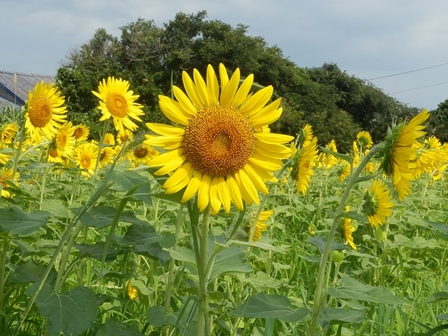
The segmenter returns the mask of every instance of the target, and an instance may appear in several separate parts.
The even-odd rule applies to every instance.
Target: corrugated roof
[[[42,81],[47,82],[55,82],[55,77],[46,75],[27,74],[15,72],[4,71],[0,70],[0,97],[16,105],[20,106],[24,104],[28,97],[28,92],[33,89],[36,84]]]

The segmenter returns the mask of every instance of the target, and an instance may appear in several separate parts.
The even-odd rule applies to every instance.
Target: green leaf
[[[287,322],[296,322],[303,319],[309,314],[309,310],[306,308],[293,309],[288,298],[287,297],[275,294],[271,294],[257,293],[250,297],[242,304],[232,312],[233,315],[248,318],[275,318]]]
[[[336,288],[332,287],[328,288],[328,293],[334,297],[342,299],[347,299],[371,302],[375,303],[390,304],[400,304],[403,302],[396,297],[390,292],[382,286],[375,287],[368,285],[366,285],[346,275],[341,275],[341,286]]]
[[[94,206],[81,216],[80,220],[82,224],[91,227],[95,227],[99,228],[106,227],[112,224],[117,211],[115,207],[101,205],[99,206]],[[143,224],[146,224],[146,222],[136,218],[132,211],[125,211],[119,216],[119,221],[124,222]],[[74,210],[75,212],[79,211],[80,207]]]
[[[75,246],[80,252],[82,258],[88,256],[100,261],[102,260],[104,248],[105,248],[105,242],[98,242],[91,245],[90,244],[76,243]],[[118,255],[123,250],[113,247],[109,246],[108,250],[106,254],[106,261],[111,261],[115,260]]]
[[[441,301],[448,300],[448,292],[437,292],[432,294],[424,301],[427,303],[433,303]]]
[[[316,237],[311,237],[306,240],[306,242],[315,245],[322,254],[327,241],[327,237],[318,236],[314,236]],[[330,249],[333,250],[343,250],[347,249],[347,246],[343,244],[336,242],[332,242],[331,245]]]
[[[238,247],[235,246],[231,247],[225,248],[216,254],[212,267],[209,281],[211,281],[220,275],[226,273],[231,273],[235,272],[246,273],[252,271],[252,267],[245,262],[245,251]]]
[[[442,223],[433,222],[425,219],[423,221],[433,228],[434,229],[444,234],[444,235],[448,235],[448,224]]]
[[[47,220],[51,215],[49,212],[43,211],[36,211],[29,213],[24,212],[19,208],[14,206],[8,209],[0,208],[0,226],[3,231],[8,233],[15,234],[23,236],[29,236],[45,224]]]
[[[42,277],[45,273],[47,268],[47,265],[38,264],[31,260],[29,260],[23,264],[19,265],[15,270],[16,275],[11,278],[11,282],[16,283],[21,283],[36,282],[40,281]],[[54,280],[57,276],[57,272],[52,268],[45,282],[50,282]]]
[[[144,336],[144,334],[133,328],[121,322],[114,319],[110,319],[106,321],[106,323],[99,328],[96,334],[96,336],[112,336],[110,335],[117,336]]]
[[[146,315],[147,319],[148,322],[152,325],[156,327],[160,327],[164,325],[176,325],[177,319],[177,317],[171,313],[166,311],[163,307],[158,306],[154,306],[149,308]]]
[[[154,228],[149,223],[141,221],[141,222],[132,224],[127,230],[123,237],[114,236],[112,240],[123,246],[130,247],[132,252],[150,257],[157,260],[163,264],[170,258],[169,253],[162,248],[160,244],[162,237],[160,234],[156,233]]]
[[[341,308],[337,308],[325,307],[321,309],[319,315],[318,320],[322,327],[322,328],[326,328],[327,326],[331,324],[343,322],[352,323],[359,323],[363,321],[364,317],[364,313],[363,311]]]
[[[54,293],[48,286],[44,286],[40,292],[36,299],[36,305],[41,315],[48,319],[48,330],[50,336],[58,336],[62,333],[66,335],[78,335],[89,329],[96,318],[98,308],[96,299],[92,290],[86,287],[77,287],[72,289],[67,295]]]
[[[110,180],[115,182],[118,190],[126,192],[131,189],[138,185],[138,186],[132,195],[132,198],[142,201],[149,205],[152,205],[151,195],[150,188],[149,179],[141,175],[136,171],[130,170],[119,171],[116,169],[114,169],[111,174]]]

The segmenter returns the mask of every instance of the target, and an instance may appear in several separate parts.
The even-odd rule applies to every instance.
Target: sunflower
[[[357,250],[357,247],[354,242],[352,235],[353,232],[357,230],[355,228],[352,224],[352,220],[349,218],[345,218],[343,219],[342,230],[342,234],[344,239],[347,243],[347,244],[351,246],[352,249]],[[350,206],[346,206],[346,212],[350,211]]]
[[[147,164],[152,167],[161,167],[154,174],[163,175],[172,173],[163,186],[169,194],[178,192],[185,188],[181,201],[185,203],[197,195],[198,208],[201,212],[210,205],[212,213],[217,213],[222,205],[228,214],[232,203],[240,210],[244,208],[243,201],[248,204],[259,203],[258,191],[267,194],[268,190],[264,181],[272,180],[272,172],[279,170],[282,166],[282,160],[290,157],[292,151],[283,144],[291,141],[294,137],[268,132],[265,126],[277,120],[282,112],[279,99],[267,104],[273,93],[273,86],[266,87],[249,96],[253,81],[253,75],[249,75],[240,85],[240,70],[237,68],[229,80],[226,68],[220,63],[219,68],[220,85],[212,65],[207,67],[206,80],[194,69],[192,78],[184,71],[182,77],[186,94],[179,88],[173,85],[173,92],[177,101],[165,96],[159,96],[161,109],[165,116],[180,126],[175,126],[152,123],[147,124],[148,128],[161,136],[151,136],[147,140],[151,146],[163,148],[166,152],[155,157]]]
[[[320,156],[319,165],[327,168],[327,169],[332,167],[336,165],[339,161],[337,157],[330,153],[324,152],[320,154]],[[333,152],[338,152],[335,140],[333,139],[326,145],[326,149]]]
[[[52,84],[45,83],[42,81],[35,86],[33,91],[29,92],[25,118],[25,127],[30,137],[32,142],[37,143],[41,141],[43,136],[49,139],[52,139],[61,125],[65,122],[67,111],[65,105],[65,99],[57,88]]]
[[[159,152],[148,144],[146,140],[140,144],[133,148],[130,152],[129,158],[135,168],[141,165],[147,165],[150,160],[155,156],[159,155]]]
[[[294,180],[296,180],[297,191],[305,195],[309,187],[311,180],[311,176],[315,175],[313,170],[317,163],[318,157],[317,142],[317,138],[313,137],[300,149],[295,157],[295,162],[291,174]]]
[[[90,131],[90,130],[87,126],[83,124],[79,124],[79,125],[74,126],[74,134],[73,134],[77,142],[79,142],[86,141],[88,138]]]
[[[125,128],[123,132],[118,132],[117,136],[116,137],[116,143],[121,145],[126,142],[128,142],[128,143],[132,141],[134,136],[132,132],[126,129]]]
[[[103,144],[104,144],[112,146],[115,146],[115,136],[111,133],[107,133],[104,135]]]
[[[17,173],[14,175],[13,169],[2,168],[0,172],[0,179],[1,191],[0,196],[4,198],[8,198],[12,197],[12,195],[8,190],[4,189],[10,185],[6,181],[11,181],[15,183],[17,183],[17,182],[19,178],[19,174]]]
[[[308,124],[306,124],[299,134],[299,143],[300,143],[302,147],[307,145],[314,137],[312,130],[312,126]]]
[[[59,129],[55,137],[55,143],[58,154],[58,156],[62,157],[69,158],[73,155],[75,144],[74,129],[71,122],[67,122]]]
[[[129,89],[129,82],[120,78],[108,77],[107,81],[104,79],[99,85],[98,90],[99,92],[92,91],[93,94],[100,99],[99,109],[102,114],[100,121],[106,120],[112,117],[115,128],[118,132],[124,132],[124,128],[134,131],[139,127],[130,119],[141,121],[140,116],[144,115],[143,106],[135,102],[139,97],[139,95],[134,95],[133,91]]]
[[[115,149],[111,147],[107,146],[106,147],[102,147],[99,159],[99,166],[102,167],[103,167],[113,162],[116,154],[117,153]]]
[[[0,127],[0,143],[10,144],[13,141],[16,134],[19,128],[19,126],[15,123],[8,123],[1,126]]]
[[[253,235],[251,241],[255,242],[256,241],[260,240],[262,236],[262,232],[264,232],[267,230],[267,226],[266,221],[270,219],[272,216],[274,212],[273,210],[267,210],[269,211],[265,211],[261,212],[253,230]],[[250,235],[250,226],[248,226],[247,229],[248,234]]]
[[[370,133],[366,131],[360,131],[359,133],[358,131],[356,138],[358,143],[362,150],[362,151],[366,151],[364,150],[369,149],[373,146],[373,142]]]
[[[366,191],[364,197],[364,202],[362,207],[364,213],[368,218],[370,224],[376,228],[382,225],[386,222],[386,218],[391,216],[393,212],[392,208],[395,203],[391,202],[392,197],[386,185],[382,181],[375,179],[370,187]]]
[[[411,161],[415,159],[417,154],[417,149],[413,146],[416,139],[422,137],[427,133],[423,130],[426,126],[421,125],[428,119],[429,115],[428,110],[423,110],[420,114],[416,115],[408,124],[400,124],[387,132],[383,153],[383,158],[381,166],[386,175],[392,177],[394,189],[397,191],[399,200],[401,200],[411,192],[411,182],[414,178],[412,169],[416,166]]]
[[[89,177],[93,175],[96,167],[98,152],[98,146],[92,143],[85,142],[87,143],[83,143],[76,147],[75,152],[75,159],[76,163],[82,170],[83,176]]]
[[[417,149],[418,157],[413,163],[415,164],[415,169],[413,169],[414,178],[418,178],[421,174],[426,173],[431,173],[440,167],[445,163],[448,156],[448,150],[447,146],[442,145],[436,137],[432,136],[426,139],[425,139],[423,143],[415,142],[413,147]]]

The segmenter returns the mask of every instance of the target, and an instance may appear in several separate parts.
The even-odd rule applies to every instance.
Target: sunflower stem
[[[198,271],[198,283],[199,281],[198,296],[199,306],[196,335],[201,336],[210,335],[211,330],[209,325],[208,312],[207,287],[207,247],[210,217],[210,206],[208,206],[203,213],[203,216],[201,226],[201,232],[198,232],[198,225],[197,216],[190,214],[192,221],[192,230],[194,249]],[[195,203],[193,207],[198,206]]]
[[[173,258],[171,258],[169,266],[169,270],[168,277],[165,294],[165,300],[164,307],[167,312],[170,306],[171,296],[175,272],[174,271],[175,263]],[[172,248],[173,250],[177,247],[183,223],[183,217],[184,203],[181,203],[179,207],[178,216],[177,216],[175,232],[175,239],[174,244]]]
[[[349,198],[350,193],[358,178],[364,169],[366,165],[378,150],[380,148],[378,144],[365,156],[348,181],[333,220],[324,249],[322,253],[319,265],[319,269],[316,282],[316,287],[313,301],[311,325],[310,324],[309,335],[313,336],[317,334],[317,326],[318,318],[322,305],[323,294],[327,291],[323,287],[328,264],[331,253],[331,246],[334,240],[337,229],[340,224],[341,214],[344,212],[345,206]]]

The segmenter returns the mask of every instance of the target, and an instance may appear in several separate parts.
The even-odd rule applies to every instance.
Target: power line
[[[430,85],[419,87],[409,89],[398,91],[387,93],[390,94],[394,94],[406,92],[411,91],[427,88],[441,85],[446,84],[448,84],[448,81],[443,82]]]
[[[372,78],[366,80],[370,81],[391,77],[397,76],[410,73],[421,71],[429,69],[443,66],[448,65],[448,61],[447,63],[444,63],[427,67],[417,69],[403,72],[388,75]]]

